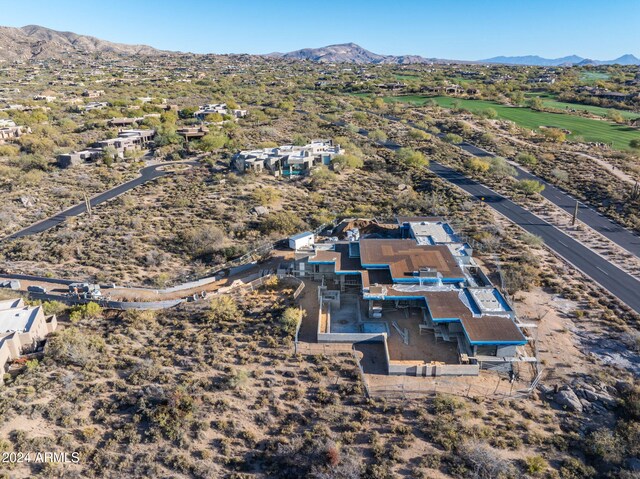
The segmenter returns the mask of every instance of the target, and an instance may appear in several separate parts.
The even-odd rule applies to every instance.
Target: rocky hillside
[[[420,63],[429,63],[439,61],[434,59],[427,59],[417,55],[397,56],[376,54],[354,43],[348,43],[344,44],[339,44],[318,48],[307,48],[287,53],[274,53],[269,56],[287,59],[302,60],[308,60],[323,63],[351,63],[360,64],[371,63],[376,64],[380,63],[391,64]]]
[[[34,25],[30,25],[21,28],[5,27],[0,27],[0,61],[24,60],[68,57],[75,54],[98,53],[107,53],[133,55],[137,54],[146,55],[154,55],[164,53],[146,45],[130,45],[108,42],[94,37],[81,35],[69,32],[61,32]]]

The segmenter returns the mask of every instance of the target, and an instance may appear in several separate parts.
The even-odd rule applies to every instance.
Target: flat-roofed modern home
[[[55,315],[46,317],[41,306],[31,307],[26,306],[22,299],[0,300],[0,384],[3,384],[3,377],[6,371],[6,364],[17,359],[24,354],[36,351],[39,345],[49,333],[53,332],[57,327],[57,320]]]
[[[122,130],[118,133],[118,137],[100,141],[95,143],[94,147],[57,156],[57,163],[59,167],[64,168],[94,161],[104,156],[105,149],[110,147],[114,148],[118,157],[124,158],[126,151],[143,149],[149,146],[155,135],[155,130],[145,130],[132,129],[128,130]]]
[[[205,120],[207,116],[211,114],[230,115],[236,118],[240,118],[246,116],[248,110],[236,109],[229,109],[226,103],[222,103],[218,104],[209,104],[200,106],[198,110],[194,113],[194,117],[200,120]]]
[[[260,173],[265,171],[274,176],[303,176],[309,173],[314,167],[331,165],[332,158],[345,152],[338,144],[334,144],[332,140],[314,139],[308,144],[303,146],[285,145],[274,148],[267,148],[255,150],[247,150],[241,151],[234,156],[234,167],[241,172],[251,171]]]
[[[472,248],[458,237],[448,223],[437,217],[397,217],[397,225],[386,225],[385,234],[376,233],[369,235],[349,229],[346,241],[315,242],[313,254],[298,260],[296,270],[302,276],[319,282],[317,342],[377,343],[378,359],[387,374],[404,374],[422,376],[457,375],[477,375],[480,368],[510,370],[514,362],[536,362],[526,347],[528,341],[511,306],[472,258]]]

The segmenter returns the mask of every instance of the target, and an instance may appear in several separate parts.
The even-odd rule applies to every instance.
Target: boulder
[[[569,410],[577,412],[583,412],[583,406],[575,392],[571,388],[567,388],[560,391],[554,396],[554,401],[560,405],[567,408]]]

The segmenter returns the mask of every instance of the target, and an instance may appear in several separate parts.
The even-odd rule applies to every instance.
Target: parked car
[[[42,293],[47,293],[47,289],[43,287],[34,285],[33,286],[29,286],[27,287],[27,291],[31,292]]]

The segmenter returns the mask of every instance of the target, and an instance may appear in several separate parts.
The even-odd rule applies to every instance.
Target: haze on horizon
[[[498,56],[538,55],[549,59],[575,54],[586,58],[608,60],[629,53],[640,57],[640,30],[636,26],[640,15],[640,3],[636,0],[581,1],[571,0],[560,3],[550,0],[512,3],[506,0],[492,0],[483,3],[467,0],[445,2],[400,0],[395,2],[376,0],[354,0],[347,5],[335,0],[318,3],[277,0],[268,3],[255,0],[224,2],[216,0],[183,0],[178,4],[164,0],[78,2],[71,0],[24,0],[18,8],[5,8],[0,25],[18,27],[34,24],[57,30],[70,31],[120,43],[145,44],[161,49],[199,53],[245,53],[262,54],[352,42],[376,53],[399,55],[408,54],[459,60],[477,60]]]

